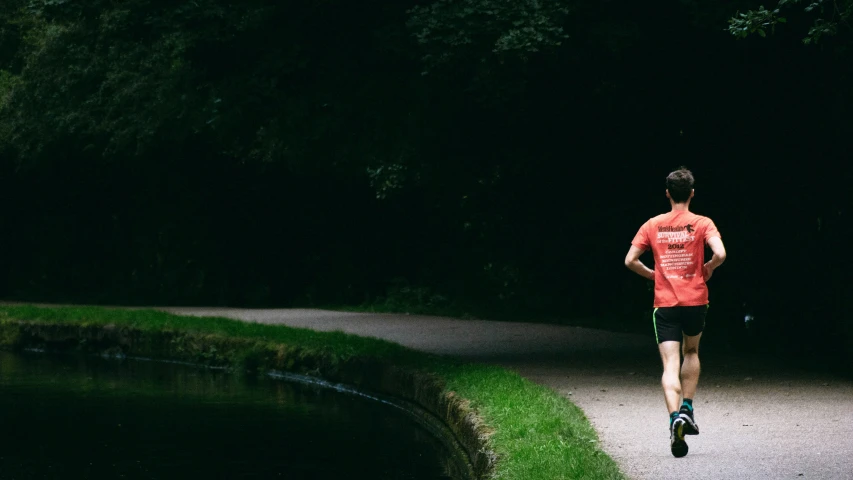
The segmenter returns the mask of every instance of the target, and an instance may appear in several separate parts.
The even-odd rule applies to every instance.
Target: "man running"
[[[690,171],[682,167],[666,177],[666,195],[671,205],[671,211],[648,220],[637,232],[625,260],[625,265],[637,274],[655,282],[653,323],[663,365],[662,385],[666,404],[670,417],[670,432],[671,452],[676,457],[683,457],[689,452],[683,435],[698,435],[700,430],[694,419],[693,402],[700,372],[698,349],[708,307],[708,290],[706,284],[715,270],[727,257],[719,232],[711,219],[689,212],[689,204],[694,195],[694,177]],[[642,253],[650,248],[653,252],[655,269],[650,269],[638,259]],[[711,248],[713,255],[709,262],[704,261],[705,243]],[[679,361],[683,353],[683,364]]]

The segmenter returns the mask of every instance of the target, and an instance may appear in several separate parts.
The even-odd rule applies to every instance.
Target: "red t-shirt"
[[[691,306],[704,305],[708,303],[708,292],[703,273],[705,245],[710,237],[720,237],[720,233],[711,219],[688,211],[673,211],[649,219],[640,229],[632,241],[632,245],[644,250],[652,249],[655,265],[655,284],[654,307]]]

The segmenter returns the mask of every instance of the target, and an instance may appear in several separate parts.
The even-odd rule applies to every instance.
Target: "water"
[[[442,473],[449,454],[440,441],[401,411],[375,402],[322,388],[264,378],[252,379],[188,366],[131,360],[121,361],[87,357],[0,353],[0,479],[408,479],[415,480],[451,478]]]

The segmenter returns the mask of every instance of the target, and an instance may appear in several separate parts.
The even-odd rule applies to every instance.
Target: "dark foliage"
[[[695,210],[717,221],[730,257],[712,281],[712,323],[708,334],[737,345],[747,310],[753,311],[767,344],[816,352],[834,335],[853,336],[843,301],[850,287],[848,254],[840,249],[849,236],[850,140],[853,136],[850,37],[839,14],[833,32],[822,31],[818,45],[802,42],[815,18],[790,12],[771,38],[739,38],[779,19],[779,13],[762,14],[752,2],[705,3],[683,0],[665,8],[624,1],[589,2],[468,0],[427,2],[152,0],[13,0],[0,3],[0,194],[2,202],[0,297],[81,302],[261,305],[361,304],[392,293],[442,309],[516,318],[594,318],[593,325],[649,332],[650,290],[621,264],[632,237],[644,220],[669,208],[663,193],[666,173],[684,163],[697,175]]]

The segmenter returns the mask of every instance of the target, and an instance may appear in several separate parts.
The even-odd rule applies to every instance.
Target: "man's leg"
[[[684,457],[688,452],[688,446],[684,439],[684,421],[680,416],[678,409],[680,404],[682,391],[680,377],[680,341],[664,341],[659,344],[659,349],[663,363],[664,371],[662,378],[662,383],[667,409],[670,414],[670,439],[671,453],[676,457]]]
[[[684,334],[682,348],[684,360],[681,369],[681,385],[684,398],[694,399],[700,374],[700,362],[698,352],[701,333],[692,337]]]
[[[683,345],[682,350],[684,358],[681,370],[681,381],[683,392],[684,402],[679,411],[679,415],[685,422],[684,433],[687,435],[695,435],[699,434],[699,428],[694,416],[693,403],[700,374],[700,362],[698,352],[699,342],[701,338],[701,331],[699,334],[690,336],[685,333],[683,337]]]
[[[664,341],[659,344],[659,348],[664,370],[661,381],[664,393],[668,413],[678,412],[681,403],[682,385],[680,378],[680,342],[676,341]]]
[[[679,417],[685,422],[684,431],[686,435],[699,435],[699,427],[695,420],[693,404],[701,369],[698,351],[702,333],[705,326],[705,321],[708,310],[708,305],[685,307],[682,312],[682,344],[683,362],[681,370],[681,378],[683,393],[683,403],[679,411]]]
[[[684,439],[684,421],[680,416],[678,408],[681,401],[680,360],[681,350],[680,346],[683,330],[679,319],[681,311],[678,307],[674,308],[662,307],[654,309],[653,316],[655,331],[664,370],[661,381],[664,392],[665,400],[669,416],[670,445],[672,454],[676,457],[684,457],[688,452],[688,446]]]

